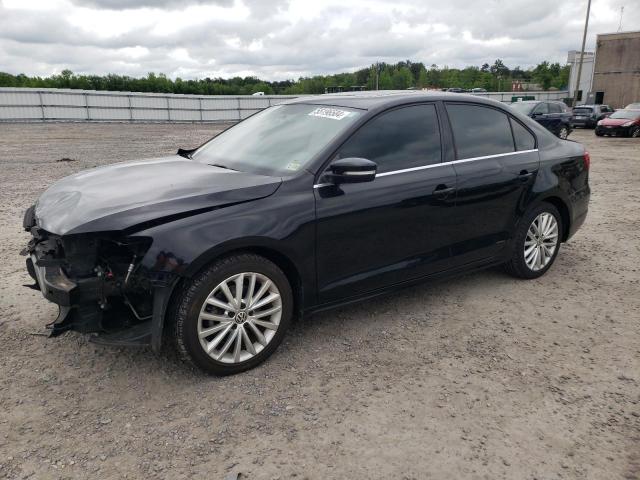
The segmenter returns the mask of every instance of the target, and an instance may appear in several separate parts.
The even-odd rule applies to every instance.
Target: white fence
[[[245,118],[260,110],[296,96],[210,96],[100,91],[52,89],[0,88],[0,121],[120,121],[143,122],[234,122]]]
[[[260,110],[296,97],[280,95],[250,96],[211,96],[100,91],[61,89],[0,88],[0,121],[105,121],[128,122],[234,122],[245,118]],[[476,94],[504,102],[510,102],[514,96],[523,95],[532,96],[538,100],[558,100],[569,96],[565,90],[552,92],[495,92]]]

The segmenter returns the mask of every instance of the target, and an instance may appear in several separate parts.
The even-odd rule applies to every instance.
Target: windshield
[[[577,115],[589,115],[593,113],[593,109],[590,107],[577,107],[573,109],[573,113]]]
[[[194,153],[193,159],[199,162],[247,172],[271,175],[290,175],[304,168],[312,158],[334,138],[348,127],[360,116],[360,112],[350,108],[299,104],[270,107],[248,118],[213,138]]]
[[[510,106],[521,113],[526,114],[524,115],[529,115],[533,109],[537,104],[537,103],[514,102],[512,102]]]
[[[617,119],[635,119],[639,117],[640,117],[640,111],[630,110],[617,110],[608,118]]]

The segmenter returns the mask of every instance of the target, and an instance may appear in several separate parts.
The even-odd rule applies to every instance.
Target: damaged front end
[[[49,336],[56,336],[67,330],[73,330],[83,333],[99,333],[91,339],[98,343],[122,345],[152,345],[152,328],[154,293],[163,285],[153,281],[141,266],[141,261],[153,241],[149,238],[123,235],[111,232],[92,233],[68,235],[56,235],[41,229],[37,224],[33,206],[25,214],[23,227],[33,235],[28,245],[21,253],[26,256],[27,270],[35,282],[30,287],[41,291],[45,298],[59,306],[59,314],[56,320],[47,326],[51,331]]]

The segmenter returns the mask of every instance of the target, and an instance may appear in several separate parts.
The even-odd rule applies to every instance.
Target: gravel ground
[[[296,324],[273,358],[258,368],[235,377],[213,378],[189,369],[167,354],[94,346],[82,335],[69,332],[56,340],[34,335],[55,317],[55,309],[37,293],[20,286],[30,282],[18,252],[28,239],[21,229],[22,212],[48,184],[65,175],[96,165],[174,152],[178,146],[193,147],[221,128],[209,125],[0,124],[0,288],[0,478],[221,478],[240,471],[244,479],[567,479],[640,479],[640,139],[596,138],[592,131],[575,131],[570,138],[585,143],[592,154],[592,201],[588,221],[562,250],[553,268],[541,280],[517,281],[494,269],[441,283],[416,286],[397,294],[310,317]],[[75,161],[56,162],[65,156]]]

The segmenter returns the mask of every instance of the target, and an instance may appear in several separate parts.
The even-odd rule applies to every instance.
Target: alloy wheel
[[[560,130],[558,135],[560,139],[566,140],[568,136],[568,130],[566,127],[562,127]]]
[[[197,324],[197,334],[203,350],[213,359],[221,363],[234,364],[246,361],[258,354],[270,343],[279,327],[282,311],[282,300],[280,292],[274,282],[265,275],[253,272],[244,272],[232,276],[218,284],[207,297],[200,311]]]
[[[538,271],[546,267],[552,259],[558,244],[558,224],[556,218],[550,213],[546,212],[542,212],[534,219],[529,228],[524,243],[524,257],[527,267],[533,271]]]

